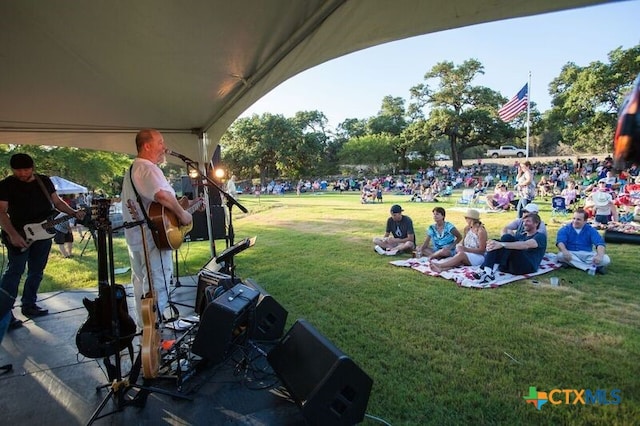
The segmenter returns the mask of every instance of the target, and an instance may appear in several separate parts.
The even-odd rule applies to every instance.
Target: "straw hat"
[[[612,197],[606,192],[601,191],[597,191],[592,194],[592,200],[595,206],[598,207],[602,207],[606,206],[612,201]]]
[[[470,218],[475,220],[479,220],[480,218],[480,214],[478,210],[472,209],[468,209],[464,217],[466,218]]]

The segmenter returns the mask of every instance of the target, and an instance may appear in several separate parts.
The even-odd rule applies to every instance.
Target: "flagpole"
[[[529,146],[530,128],[530,110],[531,88],[531,71],[529,71],[528,85],[527,108],[526,131],[526,157],[528,160],[529,156],[529,150],[530,144]]]

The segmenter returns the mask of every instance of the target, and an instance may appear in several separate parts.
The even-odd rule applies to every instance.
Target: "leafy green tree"
[[[324,113],[317,111],[305,111],[297,112],[292,119],[295,127],[301,132],[301,140],[297,148],[290,155],[295,156],[297,161],[290,174],[294,178],[299,178],[303,176],[320,175],[328,174],[336,170],[337,165],[336,160],[336,153],[331,144],[331,134],[328,128],[328,121]]]
[[[342,164],[361,165],[365,165],[375,170],[379,170],[383,165],[395,165],[397,162],[397,155],[394,149],[394,145],[399,137],[385,134],[381,135],[368,135],[352,138],[344,144],[339,154],[339,157]]]
[[[284,116],[266,113],[261,116],[255,114],[249,117],[236,120],[223,136],[220,141],[223,149],[223,157],[226,164],[237,176],[254,176],[258,173],[262,185],[265,185],[268,177],[276,177],[277,154],[282,146],[282,139],[288,137],[291,132],[290,124]]]
[[[4,177],[12,173],[9,164],[9,160],[12,155],[19,152],[26,153],[34,158],[36,172],[51,176],[59,176],[85,186],[90,190],[101,192],[107,195],[115,195],[120,193],[123,176],[132,162],[132,158],[124,154],[65,147],[58,147],[35,145],[2,145],[0,152],[0,172]]]
[[[469,148],[480,146],[496,146],[515,136],[515,129],[497,118],[497,109],[507,101],[502,95],[488,88],[480,86],[473,86],[472,82],[478,74],[484,74],[484,69],[481,63],[475,59],[469,59],[457,67],[451,62],[446,61],[437,64],[424,76],[424,80],[439,79],[437,90],[424,83],[412,87],[410,91],[414,104],[410,109],[415,117],[420,115],[416,112],[422,107],[430,108],[429,116],[424,127],[425,131],[433,141],[444,137],[448,140],[454,167],[462,167],[462,154]]]
[[[407,122],[405,117],[406,113],[404,104],[405,100],[400,97],[393,97],[388,95],[383,98],[381,108],[377,116],[370,118],[368,124],[369,134],[387,134],[395,136],[400,136],[403,131],[407,126]]]
[[[336,139],[341,140],[345,142],[351,138],[364,136],[368,133],[367,120],[364,119],[348,118],[338,125],[336,135]]]
[[[552,96],[552,107],[547,117],[547,128],[561,135],[561,141],[581,152],[607,152],[611,150],[618,110],[633,81],[640,71],[640,44],[625,51],[619,47],[608,54],[609,63],[595,61],[582,68],[571,61],[563,67],[559,76],[550,83],[549,92]]]

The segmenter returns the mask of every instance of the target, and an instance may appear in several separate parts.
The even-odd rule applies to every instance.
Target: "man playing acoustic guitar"
[[[28,269],[21,300],[22,304],[22,314],[28,317],[46,316],[49,311],[36,305],[38,291],[48,259],[52,243],[51,239],[54,235],[53,222],[46,219],[52,215],[54,208],[68,215],[61,220],[83,219],[86,213],[81,210],[75,211],[59,197],[49,177],[34,173],[34,161],[28,154],[18,153],[11,156],[10,163],[13,174],[0,181],[0,225],[2,229],[2,238],[8,249],[8,266],[2,277],[0,286],[13,298],[17,297],[19,283],[28,264]],[[8,329],[17,328],[22,324],[13,315]],[[30,230],[29,235],[25,234],[26,229]],[[60,224],[60,220],[54,221]]]
[[[174,190],[165,177],[162,171],[158,165],[165,162],[165,154],[166,148],[163,137],[157,130],[149,129],[139,130],[136,139],[136,146],[138,154],[130,169],[124,176],[122,192],[121,196],[122,200],[141,200],[142,206],[137,201],[138,217],[146,217],[152,202],[159,204],[174,214],[180,225],[192,225],[192,215],[178,201]],[[159,312],[161,314],[167,306],[168,300],[168,287],[173,273],[172,250],[159,248],[154,242],[153,233],[159,231],[155,229],[150,230],[147,223],[143,223],[144,234],[139,226],[125,229],[125,237],[127,242],[131,267],[138,326],[143,329],[142,312],[142,301],[144,290],[149,288],[145,264],[145,254],[141,235],[146,235],[150,268]],[[135,222],[129,209],[123,209],[123,217],[126,222]],[[140,209],[144,209],[144,215]]]

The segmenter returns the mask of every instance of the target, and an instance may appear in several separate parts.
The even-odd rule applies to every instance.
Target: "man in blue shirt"
[[[605,254],[605,243],[598,231],[586,223],[586,212],[581,208],[574,211],[572,222],[564,226],[558,231],[556,245],[560,251],[556,257],[559,262],[565,263],[582,270],[587,271],[591,270],[595,267],[595,272],[604,274],[606,271],[605,267],[610,264],[610,260],[609,256]]]

